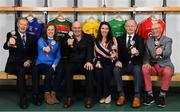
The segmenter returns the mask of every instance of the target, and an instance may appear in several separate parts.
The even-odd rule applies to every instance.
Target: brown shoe
[[[117,101],[116,104],[119,106],[121,106],[125,104],[125,97],[124,96],[120,96]]]
[[[140,98],[135,97],[132,103],[132,107],[135,108],[137,108],[141,106],[141,102]]]
[[[69,97],[65,100],[64,104],[64,108],[69,108],[72,104],[72,99],[73,98]]]
[[[93,100],[90,98],[89,97],[85,103],[85,107],[88,108],[92,108],[93,106]]]
[[[56,98],[56,94],[55,91],[52,91],[51,94],[52,99],[54,104],[57,104],[61,102]]]
[[[46,103],[51,105],[54,104],[53,100],[51,96],[50,92],[45,92],[44,97],[44,99]]]

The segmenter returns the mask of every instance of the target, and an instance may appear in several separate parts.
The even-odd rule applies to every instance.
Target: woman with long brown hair
[[[38,41],[38,54],[36,62],[34,69],[33,78],[33,94],[39,96],[36,94],[40,94],[39,93],[40,73],[43,73],[45,75],[44,86],[44,98],[47,104],[52,104],[59,103],[59,102],[56,97],[55,88],[57,87],[53,87],[56,85],[56,80],[54,80],[55,82],[53,83],[54,85],[52,85],[51,86],[53,77],[52,77],[58,63],[61,57],[60,52],[60,47],[57,41],[56,36],[56,26],[53,24],[48,24],[45,29],[46,33],[45,33],[44,37],[40,38]],[[40,102],[39,98],[34,98],[34,99],[38,106],[40,103]],[[56,78],[55,76],[54,78]]]
[[[113,74],[114,63],[117,58],[117,44],[116,40],[112,35],[111,31],[111,27],[110,27],[109,23],[105,22],[101,22],[98,32],[98,34],[95,43],[95,74],[97,82],[97,96],[99,100],[100,103],[110,103],[111,101],[111,97],[110,84]]]

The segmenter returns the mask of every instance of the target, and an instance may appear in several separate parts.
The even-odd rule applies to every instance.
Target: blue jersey
[[[27,18],[29,26],[27,30],[27,32],[31,34],[31,36],[32,34],[35,39],[37,43],[37,40],[41,37],[43,37],[43,35],[44,23],[43,23],[38,20],[39,19],[34,17],[32,20],[28,19],[28,16]]]

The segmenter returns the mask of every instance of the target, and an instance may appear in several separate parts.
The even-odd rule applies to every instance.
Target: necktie
[[[128,39],[127,46],[125,47],[129,48],[130,46],[130,44],[132,36],[128,36]]]
[[[25,47],[26,41],[25,39],[25,35],[22,36],[23,47]]]

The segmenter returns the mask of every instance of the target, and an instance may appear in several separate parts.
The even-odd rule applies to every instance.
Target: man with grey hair
[[[123,35],[117,38],[118,48],[118,59],[115,65],[115,67],[113,71],[117,85],[117,89],[118,93],[119,96],[117,101],[116,104],[120,106],[124,105],[125,101],[125,95],[123,87],[123,84],[122,75],[127,74],[132,74],[134,77],[134,81],[133,79],[134,85],[134,93],[135,93],[132,104],[132,107],[136,108],[141,106],[140,93],[142,80],[141,77],[142,76],[141,72],[141,68],[144,50],[144,43],[143,38],[135,34],[136,28],[137,28],[137,24],[135,20],[131,19],[130,19],[126,21],[125,26],[126,34]]]
[[[20,102],[19,104],[20,108],[24,108],[22,109],[28,108],[28,102],[26,94],[26,83],[25,74],[31,74],[32,68],[34,64],[34,60],[36,56],[35,54],[36,48],[35,40],[33,38],[30,34],[26,33],[26,31],[28,27],[28,22],[25,18],[21,17],[20,17],[17,22],[17,31],[7,33],[7,38],[5,43],[3,47],[4,47],[5,50],[9,50],[9,55],[5,69],[5,72],[12,74],[15,74],[17,77],[17,86],[20,97]],[[33,98],[38,102],[33,102],[38,105],[42,104],[39,101],[39,96],[34,96]]]
[[[156,99],[156,102],[157,106],[161,107],[165,107],[165,99],[166,93],[168,90],[172,75],[173,75],[174,71],[174,67],[172,63],[170,58],[172,50],[172,39],[166,36],[162,35],[162,28],[160,24],[158,23],[154,23],[151,28],[152,34],[151,38],[150,36],[146,43],[146,52],[144,58],[144,64],[142,67],[143,77],[144,75],[145,90],[147,93],[147,95],[144,104],[146,105],[150,105],[155,102],[155,99],[153,95],[151,79],[151,75],[157,75],[161,77],[161,90],[159,95]]]

